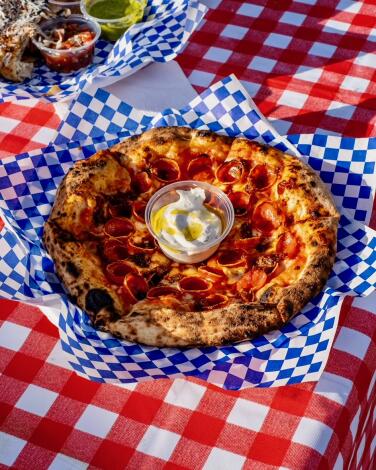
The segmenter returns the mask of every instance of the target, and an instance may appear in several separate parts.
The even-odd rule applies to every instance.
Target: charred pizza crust
[[[87,312],[95,326],[120,338],[155,346],[174,346],[218,345],[251,338],[282,326],[324,287],[333,265],[336,251],[336,236],[339,216],[329,193],[319,177],[303,162],[297,158],[241,138],[234,139],[209,132],[180,127],[155,128],[128,139],[108,150],[76,163],[61,183],[51,215],[45,226],[44,243],[55,263],[57,272],[73,301]],[[297,258],[283,261],[287,272],[271,278],[248,300],[234,298],[224,306],[197,311],[190,303],[179,302],[171,296],[155,299],[139,300],[130,308],[104,275],[101,255],[95,247],[95,231],[103,216],[101,209],[106,199],[120,193],[126,194],[133,199],[140,193],[149,197],[156,189],[149,182],[155,176],[162,186],[160,163],[164,159],[177,161],[179,168],[187,168],[187,151],[197,155],[211,155],[219,165],[241,161],[242,167],[247,169],[247,160],[256,161],[263,182],[273,181],[268,191],[268,200],[285,209],[284,224],[292,224],[290,215],[294,213],[293,230],[305,252]],[[164,277],[173,283],[175,265],[157,250],[144,264],[137,267],[139,273],[149,280],[156,276],[164,285]],[[258,184],[258,179],[244,183],[241,183],[234,182],[232,191],[253,191],[252,184]],[[266,174],[265,165],[272,169]]]

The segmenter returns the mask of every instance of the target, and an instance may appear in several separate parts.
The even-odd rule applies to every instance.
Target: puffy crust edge
[[[44,227],[43,240],[45,247],[54,261],[57,274],[62,281],[68,294],[68,298],[73,302],[78,304],[81,308],[87,312],[96,327],[97,327],[119,318],[122,314],[123,308],[122,299],[110,288],[102,271],[100,260],[94,255],[85,250],[82,243],[73,240],[72,236],[61,228],[54,220],[48,220]]]
[[[160,347],[216,346],[240,341],[254,337],[280,327],[284,322],[277,308],[273,305],[251,304],[233,304],[228,307],[201,312],[191,312],[178,311],[172,308],[150,308],[150,304],[140,304],[128,316],[119,320],[106,325],[106,330],[118,337],[124,338],[130,341],[143,343],[148,345]]]
[[[314,199],[319,200],[321,204],[325,207],[329,215],[335,218],[339,219],[340,215],[334,203],[332,195],[321,179],[310,166],[301,159],[297,157],[286,154],[288,159],[299,165],[302,171],[300,172],[298,177],[302,185],[304,185],[304,191],[311,193]],[[280,154],[281,158],[284,158],[284,155],[281,151]],[[316,185],[311,185],[313,181]]]
[[[141,147],[146,147],[150,145],[152,149],[157,150],[162,153],[167,153],[172,144],[179,142],[187,143],[187,145],[193,142],[200,144],[209,143],[207,142],[215,143],[230,144],[233,142],[234,138],[217,134],[210,131],[193,129],[187,127],[170,126],[166,127],[153,128],[141,134],[135,135],[113,146],[111,150],[119,152],[121,155],[126,156]]]
[[[285,322],[300,311],[310,300],[322,290],[327,281],[335,260],[337,235],[338,219],[334,217],[332,218],[323,218],[310,221],[310,231],[305,233],[308,258],[305,267],[298,280],[293,284],[287,288],[274,285],[269,286],[262,294],[260,298],[260,303],[274,303]],[[327,240],[327,245],[323,244],[323,237]]]

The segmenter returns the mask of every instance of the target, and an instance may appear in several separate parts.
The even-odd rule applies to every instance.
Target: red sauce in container
[[[40,25],[42,33],[33,42],[40,51],[49,68],[59,72],[68,73],[86,67],[92,62],[95,48],[95,44],[100,34],[100,27],[96,22],[84,18],[78,15],[72,15],[66,18],[61,17],[46,21]]]

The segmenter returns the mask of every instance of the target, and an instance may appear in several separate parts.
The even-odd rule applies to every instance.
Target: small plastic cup
[[[72,15],[66,18],[62,17],[58,17],[45,21],[39,25],[43,33],[54,31],[53,30],[71,25],[77,26],[77,32],[89,30],[94,33],[93,39],[82,46],[65,49],[56,49],[48,47],[41,41],[33,38],[33,43],[40,51],[49,68],[56,71],[66,73],[72,72],[88,66],[92,62],[94,53],[95,45],[100,35],[101,31],[99,24],[94,21],[84,18],[80,15]]]
[[[81,13],[80,6],[80,0],[70,0],[72,1],[67,0],[63,1],[64,0],[50,0],[48,1],[50,9],[54,12],[57,12],[65,9],[69,9],[70,10],[72,14],[79,14]]]
[[[225,193],[219,189],[207,183],[191,180],[193,181],[181,181],[164,186],[151,197],[147,204],[145,212],[145,219],[147,227],[151,234],[157,241],[163,253],[171,259],[180,263],[194,264],[202,261],[210,257],[218,248],[220,244],[226,237],[229,233],[234,223],[234,210],[231,202]],[[161,208],[178,200],[179,196],[176,190],[183,190],[188,191],[194,188],[200,188],[204,189],[206,196],[204,204],[207,208],[216,214],[221,218],[222,226],[221,234],[217,238],[206,243],[202,243],[190,251],[178,244],[167,243],[161,236],[154,232],[151,221],[154,214]]]
[[[110,18],[94,16],[90,10],[95,4],[100,2],[102,0],[81,0],[81,11],[84,17],[97,21],[99,23],[102,30],[102,36],[109,41],[115,41],[121,37],[123,33],[133,25],[141,21],[143,17],[145,7],[147,3],[146,0],[132,0],[133,5],[136,7],[136,11],[124,16],[117,18]]]

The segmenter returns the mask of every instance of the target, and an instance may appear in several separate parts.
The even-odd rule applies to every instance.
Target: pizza
[[[328,191],[314,171],[300,159],[244,138],[232,138],[207,131],[180,127],[154,128],[127,139],[111,148],[75,163],[59,186],[51,214],[45,225],[43,240],[71,300],[87,312],[94,327],[130,341],[161,347],[177,347],[226,344],[248,339],[281,327],[323,289],[333,265],[336,251],[336,238],[339,215]],[[145,207],[152,195],[167,184],[186,180],[204,181],[221,189],[231,201],[235,214],[234,226],[215,252],[207,260],[194,264],[179,263],[165,256],[148,230],[145,221]]]

